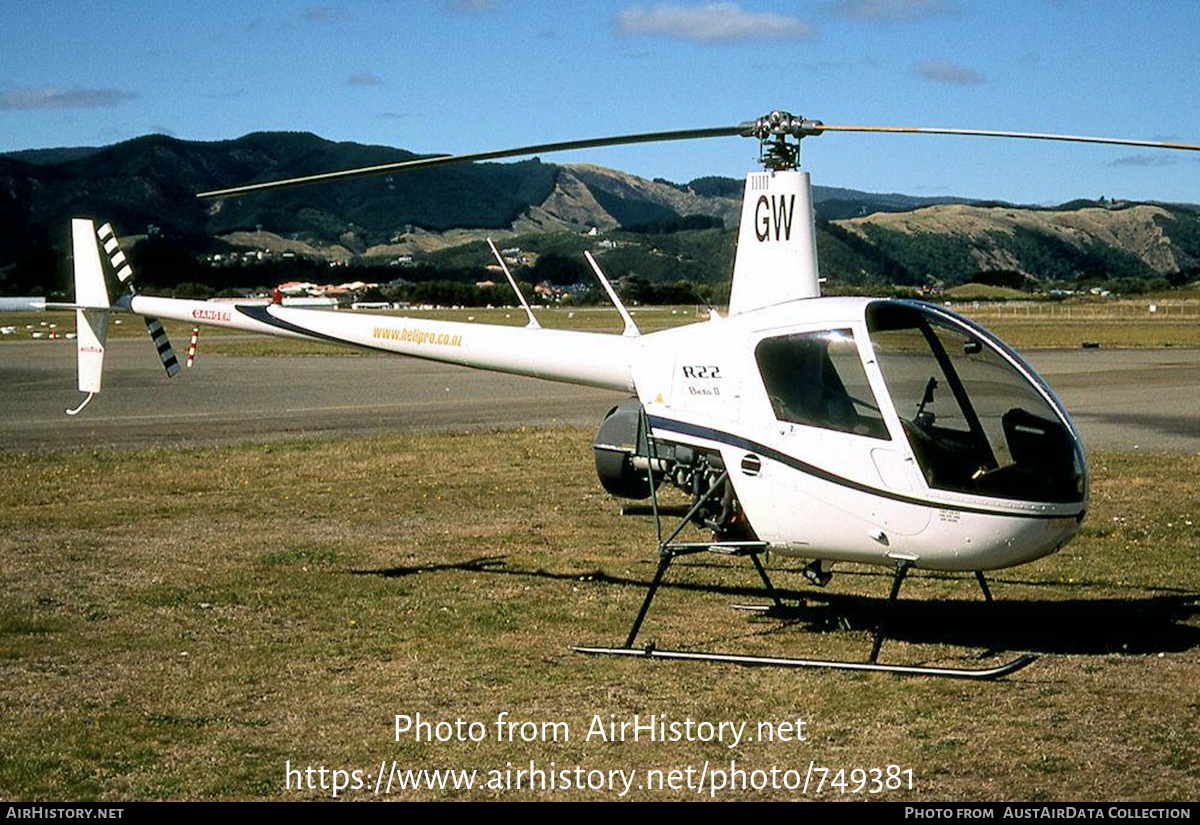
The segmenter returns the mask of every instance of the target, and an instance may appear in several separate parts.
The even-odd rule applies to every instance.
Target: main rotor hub
[[[803,137],[821,134],[823,125],[821,121],[811,120],[782,111],[777,110],[757,119],[741,124],[741,135],[758,138],[760,145],[760,161],[764,167],[773,171],[795,170],[799,168],[800,141]],[[794,138],[794,143],[788,140]]]

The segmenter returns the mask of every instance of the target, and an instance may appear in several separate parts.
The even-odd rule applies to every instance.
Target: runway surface
[[[75,343],[68,341],[9,341],[0,343],[0,452],[214,444],[291,438],[381,434],[424,429],[462,430],[564,424],[594,427],[622,394],[388,356],[199,357],[196,367],[168,381],[148,340],[110,340],[103,391],[77,418],[63,412],[77,404]],[[1200,349],[1092,350],[1036,350],[1028,356],[1070,410],[1089,450],[1127,450],[1200,453]]]

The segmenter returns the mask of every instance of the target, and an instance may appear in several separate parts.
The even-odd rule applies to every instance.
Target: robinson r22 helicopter
[[[332,312],[279,305],[222,304],[139,295],[112,227],[79,218],[73,222],[76,303],[78,327],[79,390],[88,394],[74,415],[100,390],[109,314],[128,311],[144,316],[169,375],[179,366],[157,319],[165,318],[288,337],[309,338],[473,367],[628,392],[633,396],[608,412],[593,442],[596,470],[605,489],[620,497],[650,500],[659,536],[659,565],[623,647],[578,649],[582,652],[994,679],[1029,664],[1030,655],[987,669],[887,665],[877,661],[885,630],[881,621],[866,662],[792,659],[684,652],[634,647],[641,625],[672,559],[702,551],[749,557],[777,608],[782,606],[759,556],[770,552],[812,560],[804,573],[823,586],[838,560],[883,565],[895,570],[887,606],[893,604],[909,569],[974,572],[986,599],[992,600],[983,572],[1022,564],[1057,551],[1076,534],[1088,508],[1088,469],[1078,431],[1051,389],[1017,353],[980,326],[938,305],[910,300],[821,297],[809,175],[799,169],[800,139],[828,132],[913,132],[1056,140],[1196,150],[1194,145],[993,131],[829,125],[777,111],[737,126],[591,139],[458,156],[440,156],[201,193],[206,199],[468,162],[621,144],[741,135],[758,139],[763,169],[747,176],[728,316],[642,336],[592,256],[587,260],[626,322],[623,335],[542,329],[505,268],[530,320],[523,328]],[[692,497],[676,525],[665,531],[657,492],[671,484]],[[702,542],[678,540],[688,523],[711,532]],[[120,285],[118,297],[110,299],[109,277]]]

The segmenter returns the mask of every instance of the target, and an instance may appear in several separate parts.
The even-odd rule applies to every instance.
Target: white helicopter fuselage
[[[1087,508],[1087,470],[1077,432],[1052,392],[1024,361],[986,331],[941,308],[918,302],[820,296],[809,175],[799,171],[767,171],[748,175],[728,317],[640,336],[631,324],[619,335],[537,328],[533,315],[527,328],[305,309],[272,304],[228,304],[127,294],[109,305],[96,238],[102,240],[118,278],[129,270],[108,226],[96,230],[89,220],[74,221],[81,392],[99,392],[107,315],[110,310],[289,337],[303,337],[473,367],[622,391],[637,395],[637,415],[656,442],[690,448],[691,469],[723,469],[733,489],[725,494],[757,540],[776,552],[829,562],[842,560],[954,571],[981,571],[1021,564],[1056,550],[1075,534]]]

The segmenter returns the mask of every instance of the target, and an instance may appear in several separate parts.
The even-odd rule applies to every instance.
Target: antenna
[[[598,279],[617,309],[624,322],[623,336],[634,337],[640,336],[640,332],[633,320],[608,280],[602,272],[590,251],[585,250],[584,255]]]
[[[526,299],[492,240],[490,236],[486,239],[488,245],[506,277],[514,290],[528,318],[527,328],[537,329],[541,327],[534,315]]]

